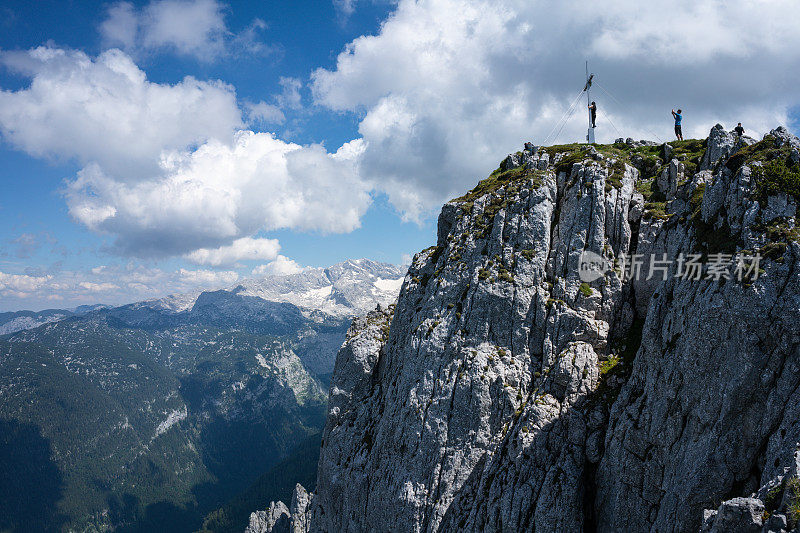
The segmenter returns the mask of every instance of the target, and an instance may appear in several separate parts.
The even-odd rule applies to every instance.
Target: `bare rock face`
[[[290,510],[291,517],[289,529],[290,533],[308,533],[311,526],[310,517],[310,507],[313,499],[313,495],[308,493],[301,484],[297,484],[294,490]]]
[[[683,181],[684,171],[684,165],[679,163],[677,159],[672,159],[668,165],[664,167],[657,179],[657,184],[660,191],[668,198],[674,197],[677,191],[678,182]]]
[[[740,532],[745,533],[760,533],[763,525],[764,504],[759,500],[754,498],[735,498],[720,505],[719,509],[711,515],[707,516],[702,530],[714,533]]]
[[[653,189],[640,173],[653,170],[647,158],[666,149],[643,143],[560,151],[528,145],[468,194],[445,205],[439,218],[437,245],[415,256],[396,305],[355,320],[337,357],[318,472],[317,492],[311,499],[299,486],[292,503],[293,531],[699,531],[769,531],[796,527],[793,509],[800,509],[800,406],[800,246],[793,235],[795,212],[765,187],[759,154],[779,152],[789,163],[798,141],[780,129],[736,159],[745,142],[731,145],[717,128],[689,167],[675,160],[648,176],[667,178],[666,202],[655,206],[648,198]],[[587,255],[605,262],[642,253],[673,258],[693,254],[706,258],[739,251],[764,252],[763,262],[744,279],[720,278],[682,279],[674,262],[663,277],[631,279],[621,268],[608,268],[588,279],[582,267]],[[708,159],[709,170],[681,175]]]
[[[290,530],[290,512],[286,505],[281,502],[272,502],[267,511],[259,511],[251,513],[248,527],[246,528],[245,533],[288,533]]]
[[[764,270],[753,284],[731,282],[682,280],[671,277],[660,285],[650,301],[640,349],[631,374],[612,409],[606,435],[605,452],[597,473],[597,508],[599,528],[611,530],[639,529],[643,523],[660,531],[681,531],[698,528],[700,512],[729,495],[752,492],[778,473],[773,471],[790,463],[785,450],[793,450],[796,444],[784,441],[770,452],[767,446],[779,427],[797,423],[790,407],[797,404],[800,367],[797,324],[800,319],[800,248],[796,242],[787,245],[780,262],[768,261],[761,265]],[[687,254],[698,251],[698,239],[691,237],[699,229],[718,228],[719,235],[727,233],[734,252],[736,232],[742,245],[753,251],[768,244],[753,226],[761,219],[759,204],[746,201],[755,186],[747,166],[734,170],[724,167],[707,187],[699,214],[703,223],[687,227],[679,223],[663,227],[654,251]]]
[[[615,273],[592,287],[579,280],[579,259],[584,249],[599,254],[629,250],[631,233],[628,215],[637,170],[623,166],[620,188],[606,195],[605,186],[611,162],[574,164],[568,172],[545,168],[522,180],[499,186],[495,194],[469,196],[446,205],[440,217],[438,245],[418,255],[409,270],[384,346],[378,350],[366,394],[361,392],[358,413],[375,412],[341,431],[359,430],[354,451],[331,458],[323,451],[319,481],[320,507],[315,507],[315,525],[326,531],[400,530],[417,531],[453,527],[484,528],[486,520],[508,520],[512,527],[580,527],[583,519],[580,481],[585,462],[582,449],[588,428],[583,417],[562,416],[574,406],[586,404],[599,379],[599,353],[605,353],[610,331],[623,302],[622,284]],[[571,490],[542,506],[538,516],[526,518],[518,510],[536,503],[534,497],[523,498],[508,481],[512,476],[536,492],[561,484],[564,469],[574,481]],[[475,500],[481,491],[489,491],[491,499]],[[328,479],[335,480],[337,491],[327,491]],[[540,467],[534,468],[528,455],[538,456]],[[336,500],[325,502],[323,492],[336,494]],[[326,429],[326,447],[335,430]],[[551,448],[540,446],[548,438],[555,442]],[[343,362],[349,360],[349,348],[345,346]],[[533,150],[522,154],[534,161]]]

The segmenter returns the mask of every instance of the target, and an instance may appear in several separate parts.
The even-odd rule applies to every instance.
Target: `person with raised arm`
[[[675,134],[678,140],[683,140],[681,124],[682,120],[682,110],[678,108],[677,114],[674,109],[671,110],[672,114],[675,121],[674,130],[675,130]]]

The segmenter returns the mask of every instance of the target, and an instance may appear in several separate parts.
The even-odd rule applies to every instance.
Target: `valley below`
[[[7,335],[0,337],[0,471],[4,493],[0,499],[0,530],[47,531],[51,530],[194,531],[202,527],[203,517],[250,487],[259,477],[317,437],[324,425],[328,383],[337,351],[353,316],[394,300],[404,273],[399,267],[362,260],[294,274],[247,281],[229,289],[113,307],[102,307],[60,312],[4,314]]]

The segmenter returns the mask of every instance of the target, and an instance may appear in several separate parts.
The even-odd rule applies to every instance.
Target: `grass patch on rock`
[[[591,287],[585,282],[584,282],[580,284],[579,289],[581,293],[584,297],[590,297],[593,293],[593,291]]]

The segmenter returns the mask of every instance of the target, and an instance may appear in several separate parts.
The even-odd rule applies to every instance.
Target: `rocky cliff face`
[[[800,248],[794,217],[800,192],[800,141],[779,128],[759,142],[733,136],[717,125],[706,141],[688,141],[662,146],[628,140],[608,146],[525,147],[468,194],[445,205],[439,219],[437,245],[415,256],[395,307],[380,309],[353,323],[335,364],[315,495],[296,490],[291,521],[304,531],[573,531],[588,530],[615,531],[776,531],[795,527],[800,513],[797,448],[800,438]],[[587,253],[617,266],[586,275]],[[693,261],[706,265],[696,280],[682,276]]]

